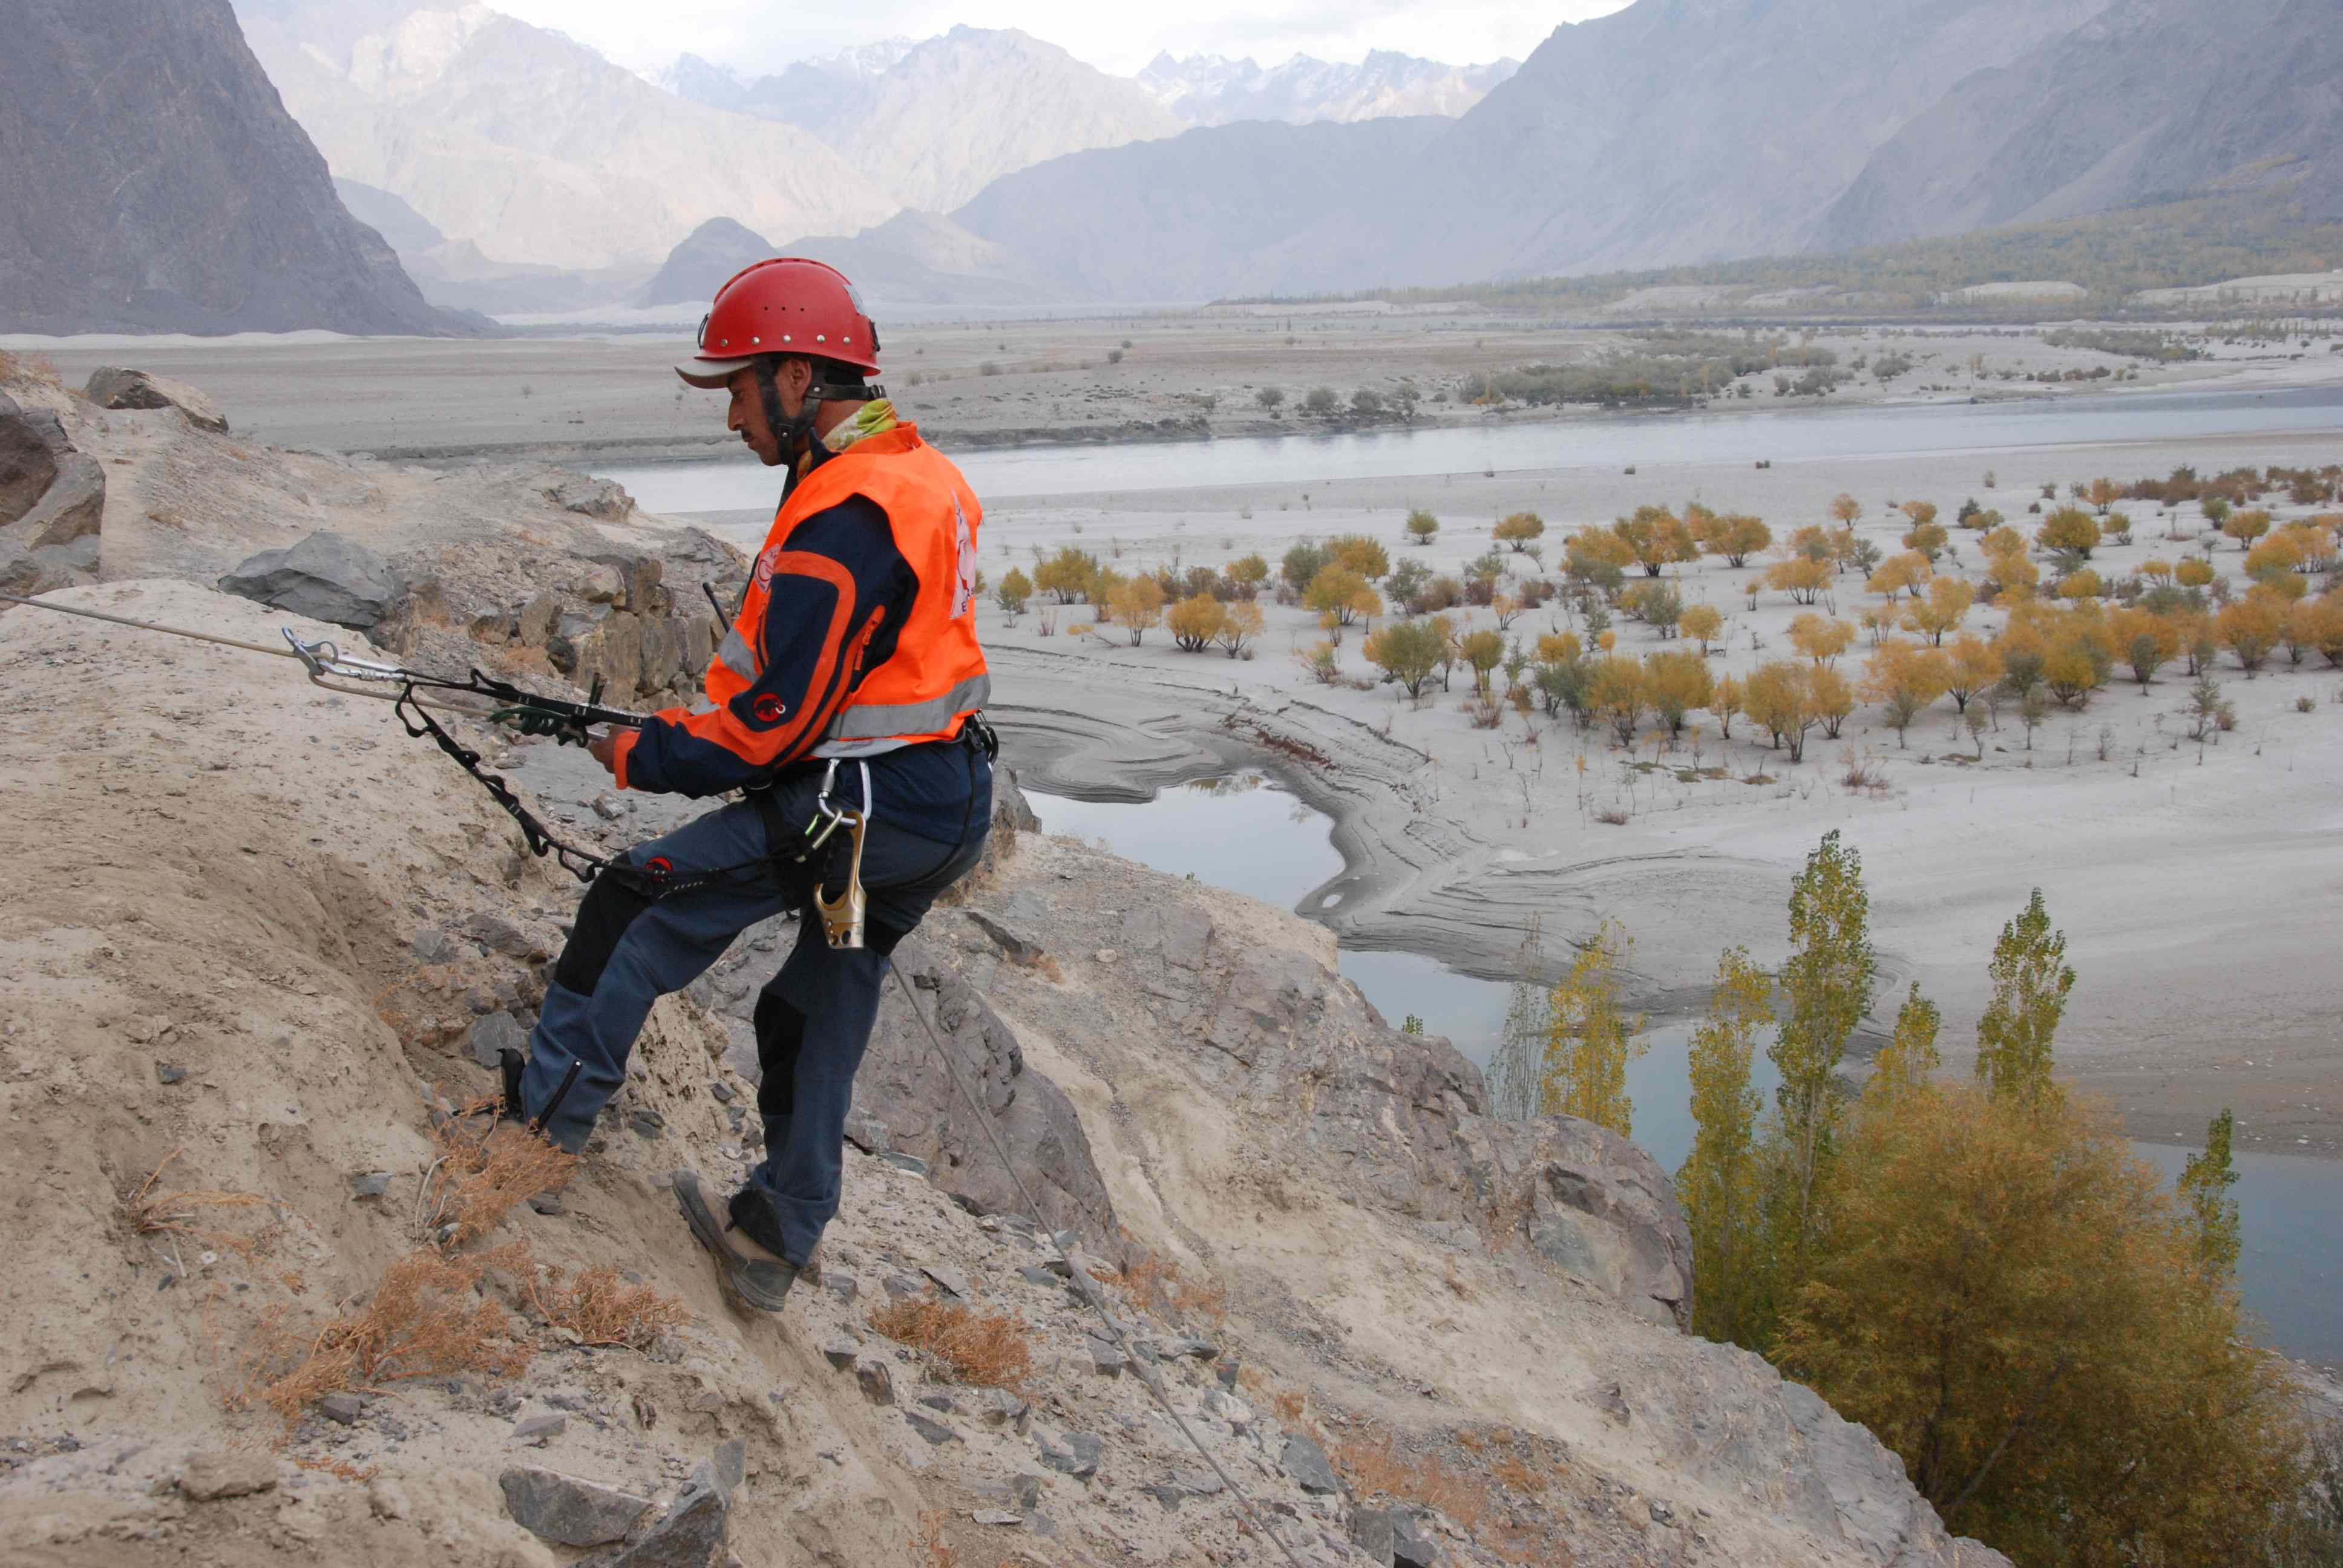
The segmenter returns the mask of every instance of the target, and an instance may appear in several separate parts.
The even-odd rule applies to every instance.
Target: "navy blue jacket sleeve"
[[[722,709],[699,714],[663,713],[647,721],[625,759],[623,784],[630,789],[701,798],[758,784],[811,755],[865,672],[889,658],[918,594],[918,576],[897,548],[883,509],[859,495],[805,518],[792,530],[770,583],[763,618],[754,639],[759,666],[746,689]]]

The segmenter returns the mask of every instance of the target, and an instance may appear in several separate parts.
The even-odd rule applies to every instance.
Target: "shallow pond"
[[[1290,909],[1319,909],[1321,889],[1346,869],[1331,840],[1332,820],[1257,772],[1165,789],[1144,803],[1088,801],[1028,790],[1045,831],[1101,841],[1126,859]],[[2239,1276],[2247,1305],[2267,1325],[2270,1341],[2297,1356],[2331,1365],[2343,1361],[2343,1163],[2242,1152],[2236,1156],[2243,1244]],[[1395,1027],[1410,1014],[1484,1066],[1500,1039],[1513,990],[1509,984],[1459,973],[1422,954],[1345,949],[1340,969]],[[1689,1154],[1693,1135],[1686,1055],[1692,1021],[1654,1020],[1646,1053],[1628,1070],[1635,1139],[1671,1173]],[[2190,1150],[2138,1142],[2132,1147],[2169,1180],[2178,1175]],[[1768,1098],[1779,1081],[1761,1053],[1754,1067],[1758,1087]]]
[[[2167,441],[2233,434],[2343,428],[2343,386],[2268,392],[2152,392],[2082,395],[1990,403],[1635,415],[1274,437],[1031,447],[953,454],[979,494],[998,498],[1236,484],[1531,469],[1614,468],[1631,464],[1690,464],[2009,448],[2074,443]],[[770,474],[745,453],[731,457],[657,465],[591,465],[595,473],[621,482],[647,511],[667,514],[771,508],[778,487]]]

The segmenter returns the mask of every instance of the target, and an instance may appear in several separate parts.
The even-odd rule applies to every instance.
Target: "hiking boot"
[[[769,1201],[751,1184],[744,1184],[729,1201],[729,1231],[736,1231],[750,1244],[742,1250],[756,1257],[768,1257],[786,1264],[786,1244]],[[819,1243],[802,1264],[790,1265],[796,1269],[798,1281],[811,1287],[820,1282]]]
[[[720,1288],[735,1304],[754,1312],[779,1312],[798,1276],[799,1271],[782,1258],[777,1249],[765,1245],[754,1232],[743,1229],[744,1246],[737,1247],[727,1239],[727,1229],[705,1200],[697,1172],[687,1169],[672,1172],[671,1181],[681,1210],[697,1241],[712,1254],[717,1265]],[[771,1239],[779,1241],[778,1227],[774,1227]]]

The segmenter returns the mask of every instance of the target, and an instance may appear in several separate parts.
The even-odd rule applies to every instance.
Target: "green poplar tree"
[[[1676,1189],[1691,1230],[1695,1286],[1694,1332],[1714,1340],[1750,1345],[1756,1304],[1771,1295],[1766,1287],[1756,1131],[1761,1098],[1750,1084],[1755,1032],[1773,1018],[1770,978],[1737,946],[1723,955],[1707,1017],[1691,1037],[1689,1066],[1695,1137],[1690,1156],[1676,1175]]]
[[[2208,1125],[2206,1149],[2188,1159],[2176,1187],[2195,1230],[2199,1261],[2209,1275],[2233,1279],[2241,1249],[2238,1206],[2227,1191],[2240,1179],[2232,1161],[2233,1114],[2227,1107]]]
[[[2055,1035],[2077,973],[2065,963],[2066,938],[2052,929],[2040,889],[2035,889],[2026,910],[2005,927],[1988,967],[1994,988],[1993,1000],[1979,1021],[1976,1075],[1996,1095],[2047,1091]]]
[[[1790,905],[1791,953],[1779,976],[1781,1025],[1768,1053],[1781,1073],[1773,1137],[1773,1225],[1785,1300],[1803,1281],[1818,1241],[1817,1201],[1834,1163],[1845,1112],[1845,1094],[1837,1076],[1846,1040],[1871,1007],[1876,960],[1867,931],[1868,905],[1858,856],[1835,830],[1825,836],[1793,885]]]

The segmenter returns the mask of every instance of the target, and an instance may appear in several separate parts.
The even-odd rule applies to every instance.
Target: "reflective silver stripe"
[[[933,734],[944,729],[955,716],[983,707],[990,695],[989,674],[980,674],[967,680],[943,697],[925,702],[893,705],[856,705],[849,707],[830,726],[826,739],[835,741]]]
[[[761,674],[755,654],[736,627],[729,631],[716,656],[730,670],[753,683]]]
[[[860,759],[868,758],[909,746],[911,742],[901,739],[890,737],[865,740],[826,740],[816,747],[812,755],[827,759]]]

